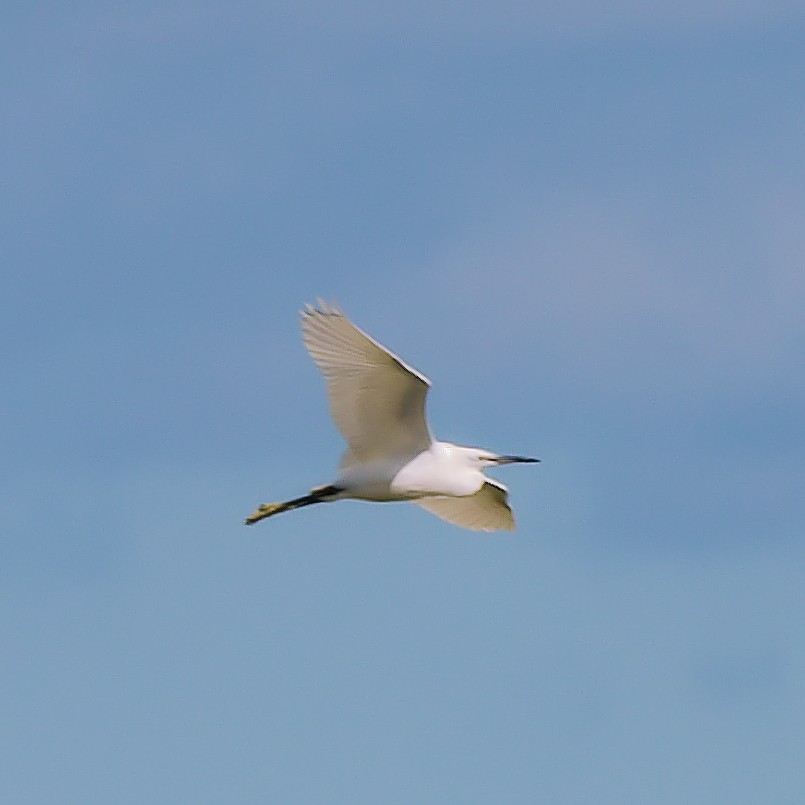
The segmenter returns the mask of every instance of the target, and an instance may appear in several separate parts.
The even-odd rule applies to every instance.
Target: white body
[[[466,496],[476,494],[489,479],[482,473],[478,464],[467,455],[471,450],[447,442],[433,441],[427,450],[423,451],[413,458],[386,459],[352,466],[342,472],[334,485],[344,489],[338,497],[375,501],[406,501],[435,496]]]

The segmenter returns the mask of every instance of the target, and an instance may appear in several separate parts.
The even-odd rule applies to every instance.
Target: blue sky
[[[4,125],[0,128],[3,292],[0,298],[4,376],[1,568],[3,801],[24,803],[301,802],[800,803],[805,785],[805,639],[801,625],[805,514],[805,226],[805,16],[795,2],[590,5],[580,0],[560,7],[519,3],[295,3],[24,4],[6,12],[2,48]],[[433,430],[443,439],[542,457],[538,467],[512,467],[496,475],[509,484],[520,529],[514,534],[479,535],[449,526],[414,506],[349,503],[316,507],[245,529],[241,520],[259,502],[293,496],[331,479],[342,445],[327,415],[323,384],[300,342],[296,311],[317,296],[336,300],[359,324],[435,381],[428,406]]]

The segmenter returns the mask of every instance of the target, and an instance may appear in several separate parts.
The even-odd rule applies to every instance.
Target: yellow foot
[[[245,523],[247,525],[251,525],[261,520],[274,514],[283,508],[282,503],[273,503],[260,505],[256,511],[246,518]]]

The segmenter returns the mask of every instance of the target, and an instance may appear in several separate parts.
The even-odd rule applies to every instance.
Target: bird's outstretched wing
[[[413,456],[427,449],[432,442],[425,416],[425,400],[430,381],[358,328],[333,305],[327,305],[319,300],[317,308],[308,304],[302,312],[302,330],[304,342],[312,358],[326,379],[330,410],[334,421],[348,443],[349,449],[341,466],[357,460],[361,462],[398,456]]]
[[[429,497],[418,499],[413,501],[435,515],[449,522],[469,529],[478,531],[515,530],[514,516],[508,504],[508,492],[505,486],[496,481],[488,480],[478,492],[470,496],[456,497]]]

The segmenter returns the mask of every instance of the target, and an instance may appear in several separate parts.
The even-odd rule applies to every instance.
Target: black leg
[[[342,490],[335,486],[329,485],[315,489],[309,494],[289,501],[269,504],[263,504],[251,515],[245,521],[245,525],[251,525],[261,520],[276,514],[329,500]]]

